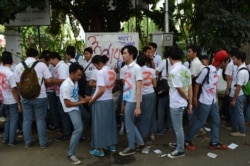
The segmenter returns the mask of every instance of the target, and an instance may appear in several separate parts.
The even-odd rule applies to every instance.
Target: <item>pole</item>
[[[40,55],[41,53],[41,43],[40,30],[40,26],[37,26],[38,32],[38,38],[39,50]]]
[[[165,28],[164,26],[165,33],[169,33],[169,16],[168,11],[169,13],[168,8],[168,0],[165,0]]]

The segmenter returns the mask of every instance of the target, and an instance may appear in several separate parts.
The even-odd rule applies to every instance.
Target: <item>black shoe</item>
[[[54,140],[58,142],[60,141],[64,141],[69,139],[71,137],[63,135],[59,137]]]
[[[185,153],[183,152],[179,152],[175,150],[175,151],[168,154],[166,155],[170,158],[174,158],[181,157],[185,156]]]
[[[55,127],[51,125],[50,124],[47,128],[48,131],[53,131],[58,129],[60,127]]]
[[[144,149],[145,145],[140,145],[136,147],[135,146],[135,151],[142,151]]]
[[[177,143],[174,143],[170,142],[169,145],[170,147],[175,148],[177,147]]]

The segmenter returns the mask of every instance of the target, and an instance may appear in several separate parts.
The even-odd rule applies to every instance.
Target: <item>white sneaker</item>
[[[211,130],[211,128],[205,127],[202,128],[206,131],[204,132],[210,132]]]
[[[0,116],[0,121],[1,123],[5,123],[6,121],[6,119],[3,115],[1,118]]]
[[[122,127],[119,132],[119,135],[123,135],[124,133],[124,129]]]
[[[150,136],[151,141],[155,141],[155,136],[153,135]]]
[[[73,164],[76,165],[78,165],[82,163],[75,155],[71,155],[73,156],[68,156],[69,161]]]
[[[234,132],[229,134],[232,136],[237,136],[242,137],[247,136],[245,135],[247,134],[238,132]]]

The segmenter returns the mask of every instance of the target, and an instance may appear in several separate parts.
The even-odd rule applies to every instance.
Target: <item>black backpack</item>
[[[83,70],[81,78],[78,80],[78,96],[79,94],[82,98],[83,97],[87,94],[86,90],[85,86],[86,88],[87,82],[87,81],[85,73],[86,70],[90,64]],[[79,64],[78,62],[73,62],[69,61],[69,63],[72,63],[70,64],[74,63]]]

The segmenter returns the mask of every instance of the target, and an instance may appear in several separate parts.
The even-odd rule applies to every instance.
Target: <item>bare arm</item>
[[[232,78],[232,76],[230,75],[226,75],[226,77],[227,85],[225,95],[229,95],[229,91],[231,86]]]
[[[94,80],[89,80],[89,86],[94,87],[96,87],[96,81]]]
[[[200,84],[195,83],[193,93],[193,103],[191,103],[195,106],[199,105],[198,104],[198,94],[200,86]]]
[[[140,105],[141,103],[141,99],[142,91],[141,93],[142,87],[142,81],[140,80],[136,82],[136,106],[134,114],[135,112],[135,116],[139,116],[141,113]]]
[[[153,87],[156,87],[157,86],[157,82],[155,78],[153,79],[152,80]]]
[[[237,83],[235,90],[234,95],[230,103],[230,105],[234,107],[236,105],[236,101],[241,89],[241,85],[238,85]]]
[[[64,99],[65,106],[68,107],[75,107],[88,102],[89,100],[89,98],[81,98],[79,101],[75,102],[73,102],[68,99]]]

